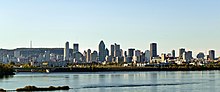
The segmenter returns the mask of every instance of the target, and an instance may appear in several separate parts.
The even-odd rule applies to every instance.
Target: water
[[[88,73],[52,73],[48,74],[44,73],[19,73],[12,77],[0,78],[0,87],[9,90],[13,90],[17,88],[22,87],[29,85],[33,85],[38,87],[61,86],[69,86],[74,89],[67,91],[56,91],[59,92],[192,92],[190,91],[197,92],[218,92],[220,89],[220,71],[179,71],[171,72],[169,71],[157,72],[110,72]]]

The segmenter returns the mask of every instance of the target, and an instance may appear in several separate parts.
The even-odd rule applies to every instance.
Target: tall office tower
[[[87,62],[87,52],[88,51],[84,50],[83,57],[82,61],[85,62]]]
[[[150,46],[150,56],[151,58],[156,57],[157,57],[157,43],[151,43]]]
[[[141,52],[140,58],[140,62],[145,62],[145,53]]]
[[[86,56],[86,62],[90,62],[91,60],[91,50],[89,48],[87,51],[87,56],[86,54],[87,58]]]
[[[106,52],[106,56],[109,56],[109,51],[106,47],[106,51],[104,52]]]
[[[124,51],[124,57],[127,57],[127,51]]]
[[[210,60],[215,60],[215,50],[209,50],[209,56]]]
[[[187,51],[188,55],[189,60],[190,59],[193,59],[192,52],[193,51]]]
[[[73,46],[73,53],[79,52],[79,44],[78,43],[74,43]]]
[[[150,61],[150,52],[151,51],[147,50],[145,52],[145,61],[149,63]]]
[[[120,49],[120,57],[123,57],[124,53],[123,49]]]
[[[99,44],[99,61],[103,62],[104,61],[105,61],[106,54],[106,50],[105,45],[103,41],[102,40]]]
[[[93,62],[97,62],[98,52],[97,51],[93,51],[93,53],[91,53],[91,61]]]
[[[111,56],[114,57],[114,53],[115,49],[114,50],[115,46],[113,45],[111,45]]]
[[[75,43],[73,45],[73,50],[72,55],[73,53],[73,59],[76,58],[76,53],[79,52],[79,44]]]
[[[128,50],[128,57],[133,57],[134,55],[134,51],[136,50],[131,48],[129,49]]]
[[[115,43],[114,48],[114,57],[121,57],[121,52],[120,45],[119,45]]]
[[[186,52],[184,48],[180,48],[179,51],[179,59],[183,59],[183,53]]]
[[[135,50],[135,56],[140,56],[141,55],[141,51],[139,50]]]
[[[172,50],[172,57],[175,58],[175,50]]]
[[[64,50],[64,60],[69,60],[69,42],[66,42]]]
[[[191,59],[193,59],[192,55],[192,51],[186,51],[188,52],[184,52],[183,55],[183,60],[185,60],[187,62],[191,61]]]

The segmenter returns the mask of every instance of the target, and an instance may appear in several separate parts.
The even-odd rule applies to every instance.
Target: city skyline
[[[15,91],[37,91],[82,92],[86,91],[93,92],[140,92],[144,91],[157,92],[163,91],[166,92],[197,91],[206,92],[214,92],[220,90],[220,75],[220,43],[218,42],[220,31],[220,0],[0,0],[0,82],[0,92]]]
[[[12,49],[22,47],[29,47],[30,41],[33,41],[33,48],[44,47],[64,47],[63,43],[67,41],[80,44],[80,52],[87,49],[97,50],[98,49],[97,45],[100,40],[104,40],[107,48],[110,49],[110,44],[119,43],[122,49],[135,48],[143,51],[149,49],[149,43],[156,42],[158,43],[158,53],[171,52],[174,48],[177,52],[178,49],[183,47],[187,50],[193,51],[193,57],[200,52],[207,54],[209,50],[214,49],[216,52],[216,56],[220,56],[220,44],[215,41],[216,39],[220,39],[218,35],[219,34],[220,14],[219,10],[220,6],[219,0],[212,0],[208,1],[204,0],[185,0],[175,1],[171,0],[165,1],[147,1],[143,0],[137,1],[128,0],[114,1],[101,1],[97,0],[91,1],[87,0],[83,1],[53,1],[55,2],[31,0],[32,1],[16,1],[12,2],[8,1],[0,1],[0,31],[3,35],[0,38],[0,48],[7,49]],[[70,45],[71,49],[72,45]]]
[[[70,55],[70,53],[76,53],[76,52],[83,53],[86,51],[90,50],[91,51],[97,51],[99,54],[100,49],[100,45],[101,43],[102,52],[101,52],[105,57],[103,50],[108,50],[108,56],[112,56],[112,51],[113,50],[113,56],[115,56],[114,54],[116,53],[120,54],[121,53],[125,54],[124,53],[125,50],[126,52],[126,53],[129,57],[129,50],[133,50],[133,55],[135,54],[134,51],[138,50],[145,53],[147,51],[153,51],[153,52],[149,52],[149,54],[151,53],[151,55],[154,55],[150,57],[156,57],[161,55],[162,54],[170,54],[172,56],[180,57],[182,58],[183,53],[186,52],[190,52],[194,58],[196,58],[198,54],[202,53],[206,55],[208,55],[213,52],[214,54],[214,56],[212,53],[212,57],[216,57],[216,58],[220,57],[219,55],[218,57],[218,52],[214,49],[210,49],[206,51],[208,52],[201,51],[197,53],[194,53],[196,52],[192,50],[184,47],[181,47],[176,49],[172,49],[172,50],[167,52],[161,51],[159,53],[158,49],[160,49],[158,45],[158,43],[154,42],[148,44],[149,46],[149,48],[145,49],[139,49],[136,47],[129,47],[125,49],[121,48],[120,48],[122,45],[118,43],[112,43],[108,45],[107,46],[104,40],[100,40],[100,42],[96,45],[97,49],[95,49],[88,47],[86,49],[79,47],[81,46],[80,43],[66,41],[64,45],[61,47],[36,47],[37,50],[37,48],[55,48],[64,49],[64,57],[66,58],[70,58],[65,56]],[[29,49],[27,48],[35,49],[35,48],[31,47],[33,46],[32,41],[31,41],[29,45],[31,45],[28,47],[20,47],[11,49],[7,49],[7,50],[22,49],[22,48]],[[118,51],[115,48],[118,48],[118,50],[122,50],[123,52],[114,52],[114,50]],[[112,47],[113,46],[115,47],[112,50]],[[71,52],[70,49],[74,50]],[[4,49],[6,48],[0,48],[0,49]],[[104,44],[104,48],[103,46]],[[118,45],[119,47],[117,47]],[[210,52],[211,50],[212,52]]]

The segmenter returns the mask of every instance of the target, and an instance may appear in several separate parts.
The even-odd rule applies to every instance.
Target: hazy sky
[[[206,53],[210,49],[215,49],[217,54],[220,55],[220,45],[219,41],[220,37],[220,0],[0,0],[0,30],[1,34],[0,39],[0,48],[12,49],[19,47],[28,47],[31,40],[33,41],[33,47],[64,47],[65,42],[68,41],[72,44],[76,42],[80,44],[81,51],[84,49],[90,48],[93,50],[98,48],[99,41],[103,39],[108,48],[111,43],[119,43],[124,50],[130,47],[134,47],[137,49],[144,50],[149,49],[149,42],[158,42],[158,49],[159,53],[165,52],[169,52],[173,49],[177,50],[181,47],[184,47],[188,50],[193,50],[194,55],[201,51]]]

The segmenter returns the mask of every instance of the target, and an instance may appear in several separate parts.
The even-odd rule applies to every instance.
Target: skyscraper
[[[114,50],[115,46],[113,45],[111,45],[111,56],[114,57],[114,53],[115,49]]]
[[[73,45],[73,53],[79,52],[79,44],[75,43]]]
[[[65,43],[64,54],[64,60],[69,60],[69,42],[67,42]]]
[[[192,55],[192,51],[186,51],[188,52],[184,52],[182,56],[184,58],[181,58],[187,62],[190,62],[191,60],[192,59],[193,59]]]
[[[145,61],[149,63],[150,61],[150,52],[151,51],[147,50],[145,52]]]
[[[184,48],[180,48],[179,51],[179,59],[183,59],[183,53],[186,52]]]
[[[106,50],[105,45],[103,41],[102,40],[99,44],[99,61],[103,62],[104,60],[105,62]]]
[[[115,49],[114,53],[114,57],[121,57],[120,45],[119,45],[115,43],[115,46],[114,51]]]
[[[86,54],[87,58],[86,56],[86,62],[90,62],[91,60],[91,50],[89,48],[87,51],[87,56]]]
[[[77,58],[76,57],[76,53],[80,52],[79,51],[79,44],[75,43],[73,45],[73,59]],[[79,55],[78,54],[78,56],[79,56]]]
[[[209,50],[209,56],[210,60],[215,60],[215,50]]]
[[[97,62],[97,59],[98,55],[97,51],[93,51],[91,54],[91,61],[93,62]]]
[[[136,50],[131,48],[129,49],[128,50],[128,57],[133,57],[134,55],[134,51]]]
[[[141,55],[141,51],[139,50],[135,50],[135,56],[140,56]]]
[[[150,54],[151,58],[156,57],[157,57],[157,43],[151,43],[150,46]]]
[[[124,57],[127,57],[127,51],[124,51]]]
[[[87,55],[88,55],[86,50],[84,50],[83,56],[82,59],[83,57],[82,61],[84,62],[87,62]]]
[[[175,58],[175,50],[172,50],[172,57]]]
[[[106,51],[104,52],[106,52],[106,56],[109,56],[109,51],[106,47]]]

